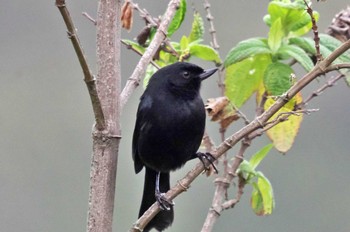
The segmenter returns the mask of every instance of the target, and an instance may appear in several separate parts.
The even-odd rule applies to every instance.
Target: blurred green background
[[[0,116],[0,232],[34,232],[85,231],[92,141],[91,136],[93,116],[88,95],[81,70],[71,44],[67,38],[64,23],[53,1],[33,0],[21,1],[1,1],[0,14],[0,69],[1,73],[0,96],[1,111]],[[270,179],[274,188],[276,208],[272,216],[256,217],[250,208],[250,188],[246,188],[240,203],[232,210],[224,212],[215,226],[215,231],[279,231],[290,232],[294,231],[345,232],[350,230],[350,193],[348,165],[350,161],[349,124],[350,110],[348,102],[350,91],[342,81],[308,104],[310,108],[320,108],[319,112],[305,117],[294,147],[284,156],[273,150],[258,168]],[[114,224],[114,231],[127,231],[136,219],[142,194],[143,174],[135,176],[131,155],[131,140],[138,100],[143,90],[139,87],[128,103],[122,116],[123,137],[119,156]],[[218,0],[211,1],[222,59],[230,48],[242,39],[267,35],[268,28],[261,19],[266,13],[268,1],[254,0],[250,1],[242,0],[231,1]],[[175,222],[169,231],[200,231],[214,193],[213,178],[207,178],[203,175],[195,181],[189,191],[176,198]],[[80,38],[92,69],[96,72],[95,43],[95,27],[80,14],[86,10],[93,18],[96,14],[97,0],[66,1],[74,19]],[[320,11],[319,32],[324,31],[336,13],[347,6],[347,0],[328,0],[324,2],[314,2],[314,10]],[[121,61],[124,84],[139,60],[137,55],[123,47]],[[205,16],[202,1],[188,1],[188,13],[183,28],[172,37],[176,40],[189,33],[192,19],[192,8],[198,9]],[[168,1],[144,0],[137,2],[152,14],[159,15],[165,10]],[[203,98],[217,97],[219,93],[215,77],[205,82],[202,91]],[[135,12],[134,27],[130,33],[123,31],[123,38],[133,39],[145,24]],[[264,136],[255,140],[246,153],[248,157],[269,142]],[[183,176],[196,163],[192,161],[172,175],[172,183]],[[304,97],[321,86],[330,75],[321,77],[304,91]],[[218,125],[208,121],[208,131],[219,144]],[[252,99],[250,104],[242,110],[252,119],[254,112]],[[241,121],[228,129],[228,134],[232,134],[243,125]],[[195,60],[191,61],[209,69],[213,64]],[[229,195],[235,196],[235,189],[230,189]],[[209,43],[210,38],[207,32],[205,43]],[[231,158],[237,149],[230,151]],[[304,73],[299,69],[298,77]]]

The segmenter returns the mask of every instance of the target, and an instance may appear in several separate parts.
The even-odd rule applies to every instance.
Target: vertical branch
[[[120,34],[121,30],[120,21],[120,0],[99,0],[98,5],[97,20],[97,69],[98,67],[97,79],[98,93],[101,101],[106,123],[106,127],[103,131],[95,129],[93,133],[93,153],[90,176],[89,206],[87,228],[87,232],[111,232],[113,215],[118,152],[120,139],[120,103],[119,99],[120,93]]]
[[[100,99],[98,98],[96,86],[95,79],[89,67],[81,45],[74,25],[71,17],[65,3],[65,0],[56,0],[55,4],[58,8],[63,18],[67,28],[67,32],[68,36],[72,43],[80,63],[84,76],[84,80],[87,86],[92,104],[93,109],[96,123],[96,128],[102,130],[105,126],[104,116],[101,105]]]
[[[68,35],[71,40],[84,74],[84,80],[88,88],[92,104],[96,122],[93,134],[93,152],[90,176],[89,205],[87,227],[87,232],[111,232],[113,215],[118,151],[120,139],[120,105],[119,101],[120,89],[120,42],[120,16],[120,0],[99,0],[97,27],[97,52],[98,66],[97,83],[89,68],[72,20],[65,4],[65,0],[56,0],[56,6],[58,7],[67,27]]]

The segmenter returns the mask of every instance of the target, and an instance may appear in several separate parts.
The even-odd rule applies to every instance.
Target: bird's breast
[[[155,101],[151,108],[156,107],[158,108],[151,111],[155,113],[145,121],[145,124],[141,126],[141,140],[139,144],[140,157],[146,165],[160,171],[169,171],[179,168],[185,164],[195,153],[199,148],[204,131],[205,123],[205,114],[203,102],[200,99],[195,101],[190,101],[162,102],[162,105]]]

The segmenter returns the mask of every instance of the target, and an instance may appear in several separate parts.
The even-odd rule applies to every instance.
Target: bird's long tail
[[[144,187],[142,201],[139,213],[140,218],[146,210],[156,201],[155,195],[155,191],[156,177],[157,172],[151,169],[146,168],[145,174]],[[159,231],[163,230],[172,224],[174,216],[173,207],[170,207],[170,210],[163,210],[158,213],[149,223],[144,229],[143,232],[147,232],[153,228],[157,229]],[[167,192],[170,188],[170,177],[169,173],[160,173],[160,180],[159,187],[161,192]]]

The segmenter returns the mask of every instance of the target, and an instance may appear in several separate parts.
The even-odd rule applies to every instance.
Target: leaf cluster
[[[273,146],[273,144],[268,144],[255,154],[253,155],[249,161],[243,160],[238,170],[238,175],[246,181],[246,183],[253,185],[253,190],[251,196],[251,206],[254,212],[258,215],[267,215],[271,214],[274,208],[275,204],[272,186],[269,180],[265,177],[263,173],[259,171],[256,171],[256,168],[269,152]]]
[[[218,52],[210,46],[202,43],[205,30],[203,20],[201,16],[198,12],[194,12],[192,26],[189,36],[183,35],[179,42],[173,41],[164,44],[154,57],[154,61],[160,68],[179,61],[189,61],[193,56],[203,60],[213,62],[218,66],[222,63],[221,59]],[[179,7],[172,21],[169,26],[167,33],[167,36],[170,40],[172,35],[179,29],[183,22],[186,14],[187,8],[186,0],[181,0]],[[153,29],[149,31],[147,42],[142,45],[136,42],[129,40],[122,40],[142,55],[143,54],[153,37],[156,29]],[[156,70],[156,69],[149,64],[144,81],[144,87],[146,87],[150,78]]]

